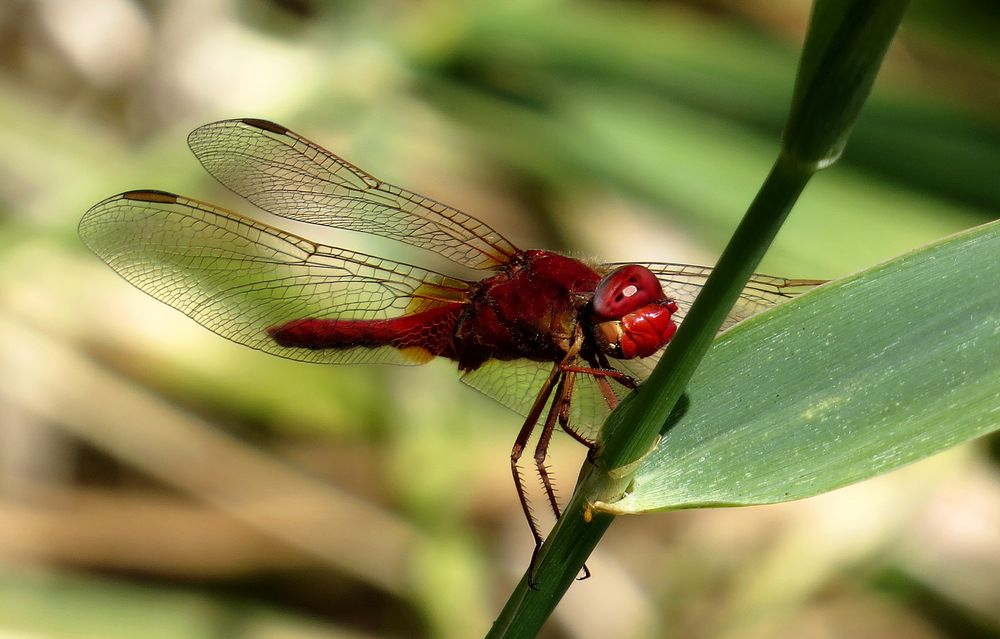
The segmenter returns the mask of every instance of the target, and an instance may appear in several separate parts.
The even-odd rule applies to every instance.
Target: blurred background
[[[284,361],[229,343],[130,287],[80,245],[75,226],[86,208],[108,195],[134,188],[159,188],[198,197],[268,220],[214,182],[185,148],[186,132],[216,118],[255,117],[278,121],[385,179],[469,211],[523,247],[560,249],[584,257],[712,263],[774,159],[810,6],[802,1],[612,2],[514,2],[257,0],[4,0],[0,5],[0,638],[158,638],[481,637],[527,564],[532,544],[511,486],[507,456],[521,418],[463,385],[447,361],[419,367],[325,367]],[[965,446],[887,476],[803,502],[744,509],[678,512],[617,521],[589,564],[594,577],[573,587],[547,628],[546,637],[1000,637],[1000,482],[997,437]],[[1000,196],[1000,14],[991,0],[916,0],[841,163],[812,181],[761,270],[793,277],[835,278],[998,216]],[[556,478],[567,495],[583,453],[565,436],[552,444]],[[365,237],[351,237],[350,248],[421,260]]]

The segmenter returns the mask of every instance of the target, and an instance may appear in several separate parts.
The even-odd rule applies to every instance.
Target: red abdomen
[[[268,334],[281,346],[314,349],[344,349],[358,347],[371,347],[390,346],[401,350],[410,349],[420,349],[427,352],[429,356],[442,356],[455,359],[453,338],[455,327],[466,307],[463,303],[452,303],[409,315],[385,320],[348,320],[305,318],[268,328]]]

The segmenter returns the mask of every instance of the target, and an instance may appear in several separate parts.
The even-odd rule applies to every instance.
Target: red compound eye
[[[618,320],[642,307],[665,297],[661,285],[653,273],[645,267],[638,265],[625,265],[607,274],[598,284],[594,292],[593,305],[595,314],[599,320]]]

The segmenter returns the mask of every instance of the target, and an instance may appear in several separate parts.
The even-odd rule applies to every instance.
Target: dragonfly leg
[[[638,381],[626,374],[613,368],[595,367],[566,366],[562,369],[567,372],[593,375],[596,378],[605,380],[609,378],[613,379],[632,391],[638,387]]]
[[[588,461],[593,461],[593,457],[597,449],[597,442],[586,437],[574,430],[570,425],[570,401],[572,397],[573,387],[575,380],[575,375],[571,374],[567,376],[567,389],[565,395],[567,399],[563,404],[559,412],[559,423],[562,429],[574,439],[583,445],[588,448]],[[585,563],[582,568],[582,575],[577,579],[582,580],[590,578],[591,572]]]
[[[554,386],[561,373],[558,365],[556,365],[542,386],[518,434],[512,449],[510,457],[511,470],[518,498],[533,538],[535,546],[529,568],[529,583],[531,583],[530,576],[538,550],[542,543],[543,538],[530,506],[519,465],[520,458],[546,404],[551,396]]]
[[[580,433],[574,430],[570,425],[570,419],[571,401],[576,380],[576,374],[571,373],[566,375],[567,381],[565,395],[566,393],[567,400],[561,407],[558,420],[560,425],[567,434],[571,435],[573,439],[592,450],[596,447],[596,442],[584,436]]]
[[[613,410],[617,407],[619,400],[613,389],[609,380],[614,380],[629,390],[633,390],[638,387],[638,381],[632,377],[610,366],[606,357],[599,353],[597,358],[587,357],[589,366],[563,365],[563,372],[578,374],[584,374],[592,376],[609,408]],[[563,428],[576,439],[593,450],[595,443],[570,429]]]
[[[571,400],[576,379],[576,375],[572,373],[566,375],[567,384],[566,385],[565,395],[567,399],[563,404],[560,410],[558,418],[559,423],[562,429],[576,441],[589,449],[591,455],[596,450],[597,442],[587,437],[573,428],[570,423],[570,418]]]
[[[629,390],[634,390],[639,385],[636,379],[611,367],[607,359],[602,353],[598,353],[596,358],[587,357],[589,367],[584,367],[572,365],[562,365],[562,371],[573,374],[586,374],[592,376],[609,408],[613,410],[617,407],[619,400],[608,379],[613,379]],[[590,449],[591,456],[596,450],[597,442],[587,437],[572,427],[569,422],[569,402],[563,407],[566,414],[560,416],[560,423],[563,430],[578,442]],[[572,382],[575,375],[571,375],[568,396],[572,396]]]
[[[551,438],[558,419],[568,412],[563,408],[568,406],[570,397],[566,391],[571,389],[572,384],[567,384],[567,379],[571,375],[563,375],[557,387],[555,398],[552,403],[538,441],[534,451],[534,459],[537,471],[553,514],[557,520],[561,515],[556,497],[553,483],[547,467],[545,463]]]
[[[562,515],[558,503],[553,482],[548,468],[545,463],[547,457],[549,444],[557,422],[565,429],[568,423],[570,402],[572,395],[574,374],[570,373],[562,375],[534,452],[534,459],[537,471],[552,512],[557,521]],[[529,569],[529,585],[535,584],[533,576],[537,555],[540,545],[540,541],[533,554]],[[589,578],[591,574],[588,567],[584,564],[581,579]],[[589,442],[588,447],[593,445]]]
[[[619,375],[611,377],[630,390],[635,390],[639,385],[639,381],[635,378],[619,371],[611,365],[606,355],[602,352],[597,352],[595,361],[590,363],[603,370],[615,370]]]

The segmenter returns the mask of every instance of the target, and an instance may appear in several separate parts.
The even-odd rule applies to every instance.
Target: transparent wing
[[[462,381],[513,410],[523,416],[527,415],[538,393],[554,364],[550,362],[540,362],[522,359],[509,361],[490,360],[478,369],[462,374]],[[570,413],[570,425],[575,431],[584,436],[593,439],[611,411],[594,377],[587,374],[575,374]],[[629,391],[616,381],[610,381],[610,386],[620,401]]]
[[[518,250],[489,226],[458,210],[417,194],[384,182],[306,139],[272,122],[253,119],[236,119],[207,124],[193,131],[188,138],[190,148],[206,169],[224,185],[266,211],[282,217],[349,230],[371,233],[433,251],[463,266],[479,269],[493,269],[507,262]]]
[[[272,339],[266,329],[304,318],[335,320],[385,320],[465,301],[467,282],[398,262],[318,244],[202,202],[159,191],[133,191],[110,197],[91,208],[81,220],[79,232],[86,245],[133,285],[182,312],[209,329],[232,341],[287,358],[322,363],[421,363],[416,353],[388,347],[313,350],[308,348],[281,346]]]
[[[757,274],[753,274],[723,325],[721,331],[729,328],[735,324],[813,287],[825,282],[825,280],[793,279]],[[682,320],[713,269],[709,267],[674,263],[651,263],[634,262],[605,264],[603,268],[609,270],[628,264],[637,264],[648,268],[659,280],[667,296],[677,302],[680,310],[674,316],[678,323]]]
[[[721,331],[809,289],[825,282],[825,280],[801,279],[792,279],[759,274],[753,274],[722,326]],[[666,295],[677,302],[679,311],[673,316],[679,325],[713,269],[710,267],[670,263],[638,263],[652,271],[660,281]],[[650,357],[627,360],[613,360],[614,367],[641,380],[648,376],[661,355],[661,351]],[[604,266],[610,270],[627,263],[615,263]]]

